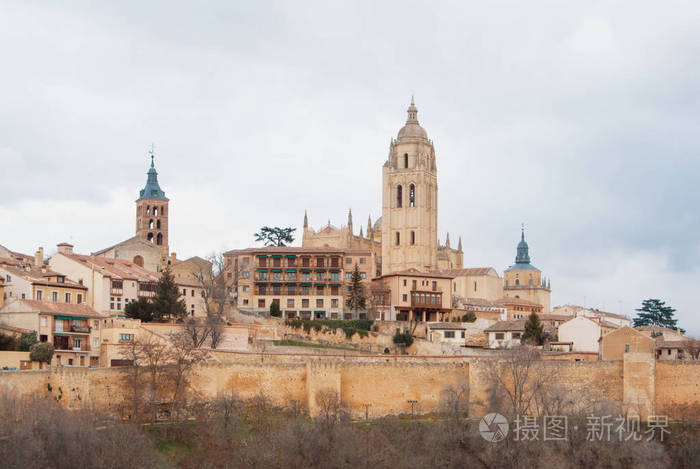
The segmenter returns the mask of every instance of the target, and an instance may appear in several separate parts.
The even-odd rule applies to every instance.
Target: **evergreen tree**
[[[633,319],[633,327],[652,325],[675,329],[677,328],[677,321],[674,316],[675,309],[665,305],[665,302],[658,299],[647,299],[642,301],[642,308],[636,309],[638,316]],[[684,333],[686,331],[680,328],[680,331]]]
[[[544,336],[544,330],[539,318],[537,314],[533,312],[530,315],[524,326],[524,331],[521,340],[522,343],[527,343],[533,345],[542,345]]]
[[[45,342],[38,342],[31,346],[30,351],[30,360],[50,364],[54,353],[54,347],[52,344]]]
[[[275,301],[273,301],[270,305],[270,315],[273,317],[279,317],[281,316],[281,312],[279,303]]]
[[[124,309],[125,315],[129,318],[139,319],[143,322],[151,322],[154,318],[155,310],[153,302],[149,299],[144,297],[139,297],[138,301],[131,302],[126,305]]]
[[[22,334],[20,341],[19,350],[22,351],[29,351],[32,345],[36,344],[38,341],[36,330],[31,332]]]
[[[265,246],[285,246],[292,243],[294,240],[293,232],[296,231],[296,228],[287,227],[287,228],[274,227],[262,226],[259,232],[254,234],[257,242],[264,242]]]
[[[357,264],[356,263],[352,275],[349,296],[346,303],[349,309],[354,311],[366,309],[366,298],[364,286],[362,283],[362,278]]]
[[[179,289],[175,283],[173,276],[168,266],[162,273],[161,277],[158,282],[156,288],[156,294],[153,300],[153,317],[160,319],[164,317],[175,318],[181,319],[187,315],[185,300],[180,299],[180,293]]]

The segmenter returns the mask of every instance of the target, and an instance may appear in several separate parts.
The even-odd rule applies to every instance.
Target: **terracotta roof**
[[[48,269],[42,270],[44,269],[32,266],[28,270],[21,267],[6,265],[0,265],[0,267],[16,277],[25,279],[33,284],[62,287],[67,287],[87,290],[87,287],[85,287],[76,282],[67,279],[64,274]],[[48,277],[52,277],[55,276],[65,278],[64,282],[60,282],[49,280]]]
[[[4,265],[17,266],[23,263],[24,262],[15,258],[0,257],[0,265]]]
[[[440,272],[447,274],[457,277],[462,276],[470,276],[487,275],[493,271],[498,277],[497,273],[493,267],[473,267],[471,268],[453,269],[443,270]]]
[[[440,330],[462,330],[467,329],[459,323],[439,322],[434,323],[428,323],[428,327],[431,329]]]
[[[667,332],[671,333],[680,337],[684,337],[680,331],[673,329],[661,326],[653,325],[648,325],[642,326],[635,327],[636,330],[644,332],[656,333],[658,332],[660,333]]]
[[[158,250],[159,248],[153,244],[136,235],[113,245],[90,254],[94,256],[98,256],[117,247],[130,241],[135,241],[152,248]],[[67,246],[74,247],[69,245]]]
[[[424,272],[414,268],[406,270],[388,273],[376,278],[384,278],[396,276],[426,277],[431,278],[444,278],[451,279],[455,276],[445,274],[438,272]]]
[[[33,310],[34,310],[40,313],[49,314],[70,316],[104,318],[109,317],[108,315],[99,313],[86,304],[75,304],[47,302],[34,300],[18,299],[17,302],[23,303]],[[6,305],[6,308],[12,306]]]
[[[544,314],[539,314],[539,318],[542,320],[556,321],[560,320],[563,321],[567,321],[573,318],[572,316],[567,315],[563,315],[548,313],[542,313]]]
[[[6,325],[0,324],[0,330],[3,330],[15,333],[28,333],[33,332],[29,329],[22,328]]]
[[[254,253],[273,254],[277,253],[282,255],[289,254],[323,254],[340,255],[348,253],[349,254],[371,254],[370,250],[347,249],[343,249],[331,247],[295,247],[285,246],[283,247],[271,246],[255,248],[248,248],[236,250],[231,250],[224,253],[226,255],[256,254]]]
[[[532,302],[528,300],[520,298],[510,297],[503,297],[498,300],[495,303],[499,305],[509,305],[532,306],[543,306],[538,303]]]
[[[460,301],[466,305],[478,306],[497,307],[502,307],[494,302],[481,298],[465,298]]]
[[[503,321],[499,321],[483,331],[487,332],[491,332],[514,331],[523,331],[526,319],[517,319],[519,320]]]
[[[598,322],[600,326],[610,328],[616,329],[620,327],[619,325],[602,319]]]

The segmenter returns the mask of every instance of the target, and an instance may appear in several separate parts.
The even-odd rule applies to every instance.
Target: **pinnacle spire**
[[[462,252],[462,241],[461,236],[459,236],[458,247],[458,251],[461,252]]]
[[[449,232],[447,232],[446,241],[446,247],[450,248],[450,241]]]
[[[150,168],[147,172],[147,182],[143,189],[140,191],[139,198],[161,199],[168,200],[164,191],[160,188],[157,177],[158,175],[154,165],[154,147],[152,143],[149,153],[151,160]]]
[[[360,226],[359,237],[361,238],[365,237],[363,235],[363,230],[362,226]]]
[[[352,212],[350,207],[348,214],[348,219],[347,223],[349,230],[351,234],[353,233],[353,229]]]
[[[308,228],[308,219],[307,210],[305,209],[303,225],[304,228]]]
[[[529,247],[524,237],[524,223],[521,227],[521,240],[518,244],[517,247],[516,264],[530,264]]]
[[[416,105],[415,107],[414,98],[412,95],[411,102],[411,103],[408,108],[407,112],[408,114],[407,123],[418,123],[417,114],[418,111]]]

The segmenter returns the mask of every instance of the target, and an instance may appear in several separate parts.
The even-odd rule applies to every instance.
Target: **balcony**
[[[53,343],[55,351],[89,352],[90,348],[87,339],[77,341],[71,337],[64,335],[55,335],[53,339]]]
[[[83,326],[71,325],[70,328],[70,332],[78,333],[89,334],[91,330],[90,326]]]
[[[442,309],[442,293],[438,291],[434,291],[411,291],[411,307],[418,309]]]

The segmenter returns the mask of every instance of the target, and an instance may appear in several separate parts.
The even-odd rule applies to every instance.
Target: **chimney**
[[[171,260],[171,264],[173,265],[175,264],[177,260],[176,258],[176,254],[177,253],[173,252],[170,254]]]
[[[44,254],[43,247],[39,247],[35,254],[35,262],[34,262],[36,267],[42,267],[44,263]]]
[[[73,254],[73,248],[74,246],[68,243],[63,242],[57,245],[57,249],[59,254],[70,255],[68,254]]]

